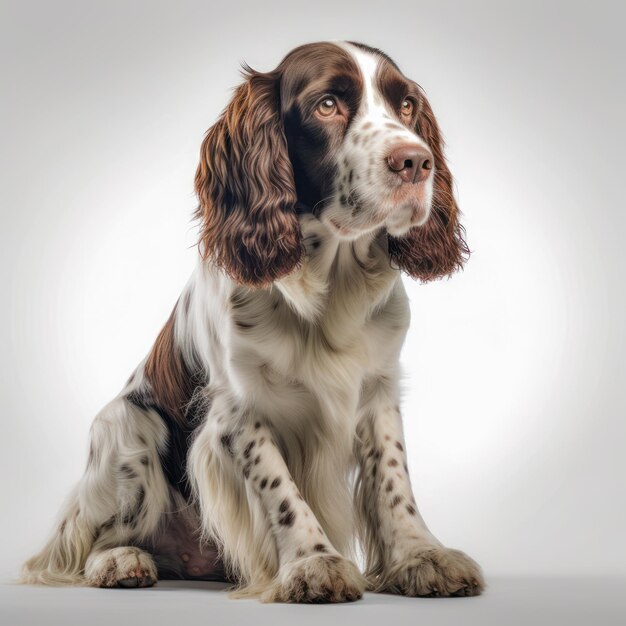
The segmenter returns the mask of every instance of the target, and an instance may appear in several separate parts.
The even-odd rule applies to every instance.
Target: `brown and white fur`
[[[242,595],[255,595],[267,601],[334,602],[358,599],[366,588],[415,596],[475,595],[484,588],[479,566],[462,552],[446,548],[431,534],[418,512],[408,475],[399,403],[399,354],[409,323],[409,306],[400,271],[422,281],[437,279],[460,268],[468,253],[435,118],[421,88],[402,74],[394,62],[378,50],[354,43],[320,43],[297,47],[270,73],[246,70],[245,80],[204,140],[195,182],[201,231],[199,263],[151,351],[116,398],[94,419],[87,470],[68,500],[56,532],[44,549],[24,565],[23,580],[31,583],[142,586],[154,584],[158,575],[233,580]],[[359,545],[365,560],[364,576],[352,561]]]

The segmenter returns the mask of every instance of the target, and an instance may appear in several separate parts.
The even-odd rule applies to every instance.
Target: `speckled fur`
[[[357,600],[366,588],[415,596],[475,595],[484,587],[479,567],[463,553],[443,547],[427,528],[418,511],[409,480],[398,389],[400,351],[410,322],[409,302],[397,267],[390,260],[390,236],[402,237],[425,224],[437,200],[436,172],[411,188],[406,203],[391,199],[401,186],[385,168],[384,156],[392,143],[405,140],[433,150],[410,122],[403,123],[377,85],[382,64],[399,73],[378,51],[349,43],[296,50],[295,57],[336,54],[336,63],[353,72],[354,106],[342,135],[329,135],[326,160],[332,176],[322,202],[296,218],[279,198],[273,199],[301,252],[289,251],[289,266],[269,267],[259,258],[252,273],[240,258],[229,273],[230,246],[221,248],[219,262],[206,249],[149,357],[139,366],[119,396],[100,412],[92,427],[90,454],[86,472],[69,500],[55,534],[43,551],[24,565],[25,582],[111,586],[145,586],[157,581],[157,563],[166,561],[184,577],[225,576],[237,584],[236,596],[259,596],[263,601],[332,602]],[[270,103],[272,74],[258,75],[255,90],[240,88],[235,99],[237,111],[229,110],[217,125],[228,122],[234,134],[239,109],[251,133],[255,128],[245,103],[257,93],[266,100],[254,106],[269,133],[255,144],[259,166],[270,171],[272,165],[262,153],[264,139],[283,136]],[[227,174],[228,150],[238,142],[216,138],[222,130],[216,125],[206,139],[202,157],[217,159],[200,165],[196,186],[202,188],[204,177]],[[248,224],[241,205],[233,226],[253,233],[260,223]],[[354,563],[359,545],[364,550],[366,570],[362,575]],[[200,193],[203,203],[233,195],[229,193]],[[201,216],[207,221],[219,215],[209,203]],[[204,245],[221,230],[214,222]],[[307,190],[298,179],[288,192]],[[259,251],[258,238],[248,251],[250,258]],[[271,219],[271,214],[259,205],[261,219]],[[289,169],[281,153],[281,177]],[[228,207],[221,207],[223,219],[229,219]],[[275,260],[280,260],[280,246],[275,246]],[[272,280],[264,285],[262,271]],[[438,244],[446,245],[440,230]]]

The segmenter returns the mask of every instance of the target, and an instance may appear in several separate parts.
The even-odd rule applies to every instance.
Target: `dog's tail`
[[[86,560],[94,541],[94,534],[81,513],[76,489],[70,496],[63,510],[60,523],[51,538],[41,552],[30,558],[23,566],[19,582],[25,584],[68,585],[79,585],[84,583],[83,573]]]

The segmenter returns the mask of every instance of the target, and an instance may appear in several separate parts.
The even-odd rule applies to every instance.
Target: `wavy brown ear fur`
[[[465,232],[463,227],[459,222],[459,211],[452,191],[452,176],[446,164],[438,123],[426,98],[422,93],[416,131],[430,147],[434,157],[435,172],[432,209],[429,219],[424,225],[413,228],[403,237],[389,237],[389,250],[392,261],[411,276],[424,282],[439,279],[462,268],[470,253],[464,237]]]
[[[212,259],[235,281],[254,287],[265,286],[291,272],[300,261],[302,250],[300,227],[294,206],[297,200],[292,170],[278,105],[278,73],[258,73],[246,68],[247,80],[237,88],[231,101],[216,124],[208,130],[202,145],[199,164],[195,178],[195,188],[200,202],[196,215],[201,221],[200,249],[204,257]]]

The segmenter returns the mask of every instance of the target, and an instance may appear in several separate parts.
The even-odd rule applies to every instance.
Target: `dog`
[[[272,72],[257,72],[245,65],[244,80],[202,143],[195,180],[200,228],[198,265],[151,350],[119,394],[92,422],[87,469],[63,508],[60,524],[43,550],[24,564],[22,581],[31,583],[135,587],[151,586],[160,576],[232,581],[236,595],[285,602],[341,602],[359,599],[366,589],[415,596],[472,596],[485,587],[480,567],[464,553],[444,547],[428,529],[418,511],[410,485],[399,403],[399,356],[411,315],[401,273],[426,283],[460,270],[469,254],[436,119],[422,89],[383,52],[359,43],[308,43],[291,51]],[[355,563],[356,553],[362,554],[363,574]]]

